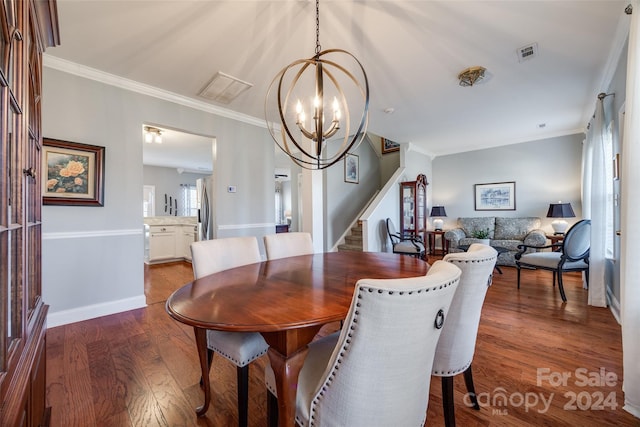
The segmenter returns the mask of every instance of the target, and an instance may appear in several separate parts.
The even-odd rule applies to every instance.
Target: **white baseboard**
[[[146,299],[145,295],[142,295],[134,297],[76,308],[57,312],[49,312],[47,319],[47,327],[50,328],[99,317],[114,314],[139,308],[146,307]]]
[[[631,403],[627,401],[625,401],[625,406],[624,404],[623,409],[635,416],[635,417],[640,418],[640,406]]]
[[[609,287],[607,285],[606,292],[607,298],[609,301],[610,310],[614,316],[614,317],[618,323],[619,324],[621,324],[621,309],[619,301],[617,299]]]

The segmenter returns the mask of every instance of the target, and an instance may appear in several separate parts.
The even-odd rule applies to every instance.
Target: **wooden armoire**
[[[41,274],[41,188],[42,182],[41,149],[42,145],[41,122],[42,54],[46,47],[60,44],[56,0],[3,0],[0,4],[0,85],[1,92],[0,116],[0,426],[39,426],[48,424],[49,412],[46,406],[46,320],[48,306],[42,301]]]

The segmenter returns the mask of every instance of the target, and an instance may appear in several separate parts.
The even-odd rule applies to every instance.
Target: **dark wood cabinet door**
[[[46,318],[48,307],[42,300],[41,243],[42,168],[41,151],[42,143],[41,122],[42,54],[46,45],[56,45],[59,38],[55,0],[5,0],[0,3],[0,270],[0,426],[34,426],[47,425],[49,419],[46,404]]]
[[[406,181],[400,183],[400,230],[403,235],[410,235],[419,237],[424,241],[424,236],[426,229],[426,207],[427,203],[426,188],[428,184],[425,175],[419,174],[415,181]]]

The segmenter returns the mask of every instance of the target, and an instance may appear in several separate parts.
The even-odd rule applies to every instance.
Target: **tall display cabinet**
[[[41,119],[42,54],[45,47],[60,44],[56,0],[3,0],[0,4],[0,82],[1,97],[0,118],[0,426],[34,426],[47,425],[49,418],[45,397],[46,375],[46,318],[48,306],[42,301],[41,282],[41,189],[42,181],[41,150],[42,144]]]
[[[425,175],[421,174],[417,176],[415,181],[406,181],[400,183],[400,204],[401,208],[400,215],[400,229],[403,236],[419,237],[425,243],[426,222],[427,214],[426,208],[427,204],[426,187],[428,183]]]

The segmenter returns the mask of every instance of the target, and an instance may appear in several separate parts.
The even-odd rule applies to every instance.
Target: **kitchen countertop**
[[[158,216],[154,217],[145,217],[143,220],[144,223],[152,226],[156,226],[165,225],[163,226],[172,225],[197,225],[197,217],[193,216],[194,217],[166,216]]]

